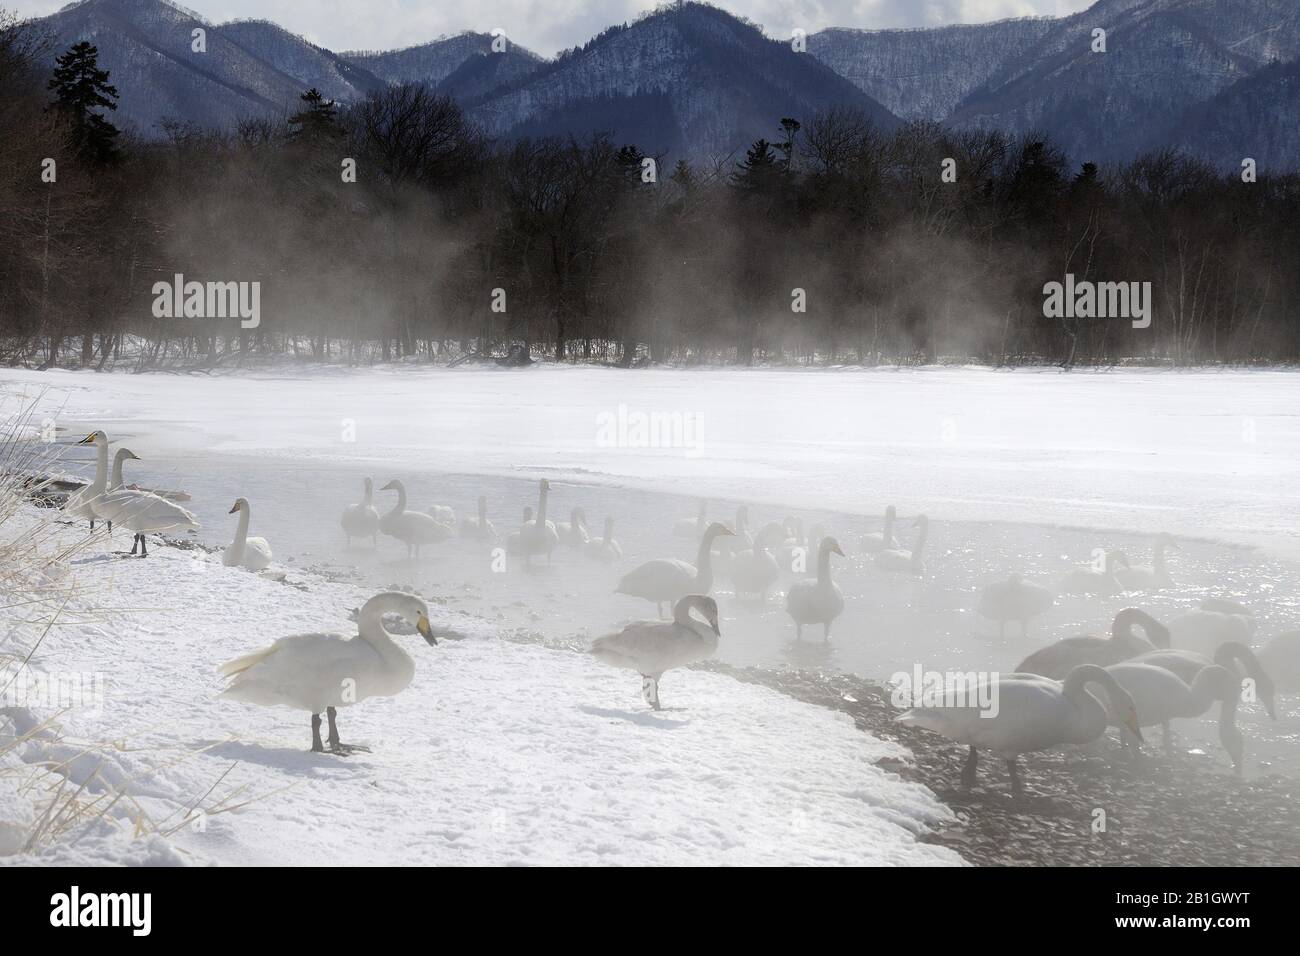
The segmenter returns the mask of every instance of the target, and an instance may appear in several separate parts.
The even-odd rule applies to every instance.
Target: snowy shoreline
[[[35,856],[0,857],[3,863],[203,862],[281,864],[956,864],[958,855],[917,839],[952,815],[927,789],[874,766],[877,760],[904,756],[903,748],[862,735],[844,715],[703,670],[676,672],[665,683],[669,709],[654,714],[639,700],[637,683],[581,654],[501,641],[486,623],[434,607],[434,625],[445,637],[435,649],[412,645],[416,681],[396,699],[367,701],[340,714],[344,737],[375,752],[346,758],[308,753],[307,715],[218,700],[217,664],[284,634],[319,629],[349,631],[346,613],[367,595],[353,586],[293,570],[284,583],[223,566],[206,552],[158,546],[146,561],[119,557],[128,534],[96,541],[68,569],[104,609],[89,615],[69,606],[68,622],[43,641],[32,663],[44,672],[105,674],[108,682],[99,714],[74,711],[59,719],[64,741],[33,739],[17,748],[27,766],[85,751],[67,770],[70,781],[98,794],[107,781],[131,795],[105,820]],[[7,653],[25,652],[33,635],[20,610],[1,611]],[[188,806],[202,812],[168,838],[129,839],[137,814],[163,827],[186,823]],[[21,707],[11,715],[20,733],[43,715]],[[22,519],[40,520],[34,507]]]

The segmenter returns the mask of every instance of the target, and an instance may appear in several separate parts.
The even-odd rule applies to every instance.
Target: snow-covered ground
[[[67,571],[83,592],[41,644],[32,664],[42,673],[99,675],[102,692],[60,718],[64,742],[34,739],[16,750],[28,765],[69,760],[69,790],[88,781],[86,794],[100,793],[106,780],[128,795],[102,820],[56,844],[45,859],[74,863],[203,861],[318,865],[567,863],[672,864],[959,864],[952,852],[916,841],[928,826],[951,816],[929,791],[874,766],[902,750],[858,732],[847,717],[723,676],[691,671],[671,673],[662,684],[665,711],[654,713],[641,702],[637,677],[605,668],[588,656],[502,640],[482,621],[433,607],[433,626],[445,634],[436,648],[412,638],[415,682],[396,698],[367,701],[339,713],[342,738],[374,751],[346,758],[310,753],[308,714],[219,700],[218,665],[284,634],[325,629],[355,633],[346,615],[371,592],[294,571],[284,583],[222,566],[216,556],[155,546],[148,560],[121,558],[130,536],[121,533],[81,551]],[[5,652],[25,650],[37,635],[27,608],[0,609]],[[50,709],[21,707],[9,712],[19,734],[26,733]],[[0,772],[0,799],[25,777],[13,754]],[[162,839],[128,839],[141,818],[147,833],[171,831],[194,809],[194,820]],[[1,529],[7,539],[37,515],[32,510]]]

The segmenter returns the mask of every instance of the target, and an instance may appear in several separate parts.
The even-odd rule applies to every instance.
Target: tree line
[[[344,108],[311,90],[284,120],[250,119],[227,131],[169,124],[159,139],[118,132],[111,120],[118,93],[87,42],[51,58],[41,39],[12,17],[0,21],[0,362],[53,365],[168,364],[206,366],[288,354],[314,361],[467,360],[518,356],[637,365],[648,362],[935,363],[1294,362],[1300,353],[1300,178],[1295,172],[1216,170],[1170,149],[1115,166],[1071,165],[1049,139],[913,123],[885,132],[851,108],[773,121],[773,133],[738,155],[701,163],[654,154],[655,144],[618,144],[606,135],[488,140],[451,100],[417,84],[395,85]],[[158,318],[153,287],[179,274],[190,280],[260,282],[262,319],[255,329],[215,318]],[[1070,274],[1078,280],[1152,283],[1152,323],[1142,329],[1121,318],[1051,318],[1044,314],[1044,285]]]

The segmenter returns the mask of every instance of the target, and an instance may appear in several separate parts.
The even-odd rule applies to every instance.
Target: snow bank
[[[639,699],[639,681],[580,654],[503,641],[483,622],[432,607],[435,626],[462,636],[431,648],[413,639],[414,684],[393,700],[371,700],[339,714],[343,740],[371,746],[373,753],[344,758],[310,753],[308,715],[217,699],[217,665],[290,632],[352,629],[347,614],[369,594],[295,571],[282,583],[221,565],[215,556],[157,546],[146,560],[123,558],[130,535],[81,551],[71,569],[102,611],[72,614],[40,647],[35,664],[46,672],[104,675],[102,702],[61,717],[62,740],[39,735],[22,746],[27,764],[52,761],[92,795],[108,786],[130,795],[77,839],[56,844],[39,859],[51,863],[480,864],[759,864],[954,864],[959,857],[915,838],[951,813],[928,791],[877,768],[873,762],[901,750],[857,731],[847,717],[705,671],[670,673],[661,687],[667,710],[654,714]],[[0,611],[7,651],[31,638],[15,609]],[[13,707],[19,734],[40,714]],[[130,839],[141,820],[149,837]]]

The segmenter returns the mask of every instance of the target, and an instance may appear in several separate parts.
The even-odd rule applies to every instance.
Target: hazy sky
[[[512,40],[545,55],[584,42],[606,26],[626,21],[660,4],[650,0],[380,0],[191,0],[183,4],[214,23],[237,18],[267,18],[332,50],[402,48],[468,29],[485,32],[498,27]],[[829,26],[868,28],[929,26],[1031,15],[1064,15],[1086,8],[1095,0],[719,0],[714,4],[762,25],[770,36],[788,36],[795,26],[811,32]],[[66,4],[64,0],[0,0],[0,8],[15,9],[24,16],[48,15]]]

